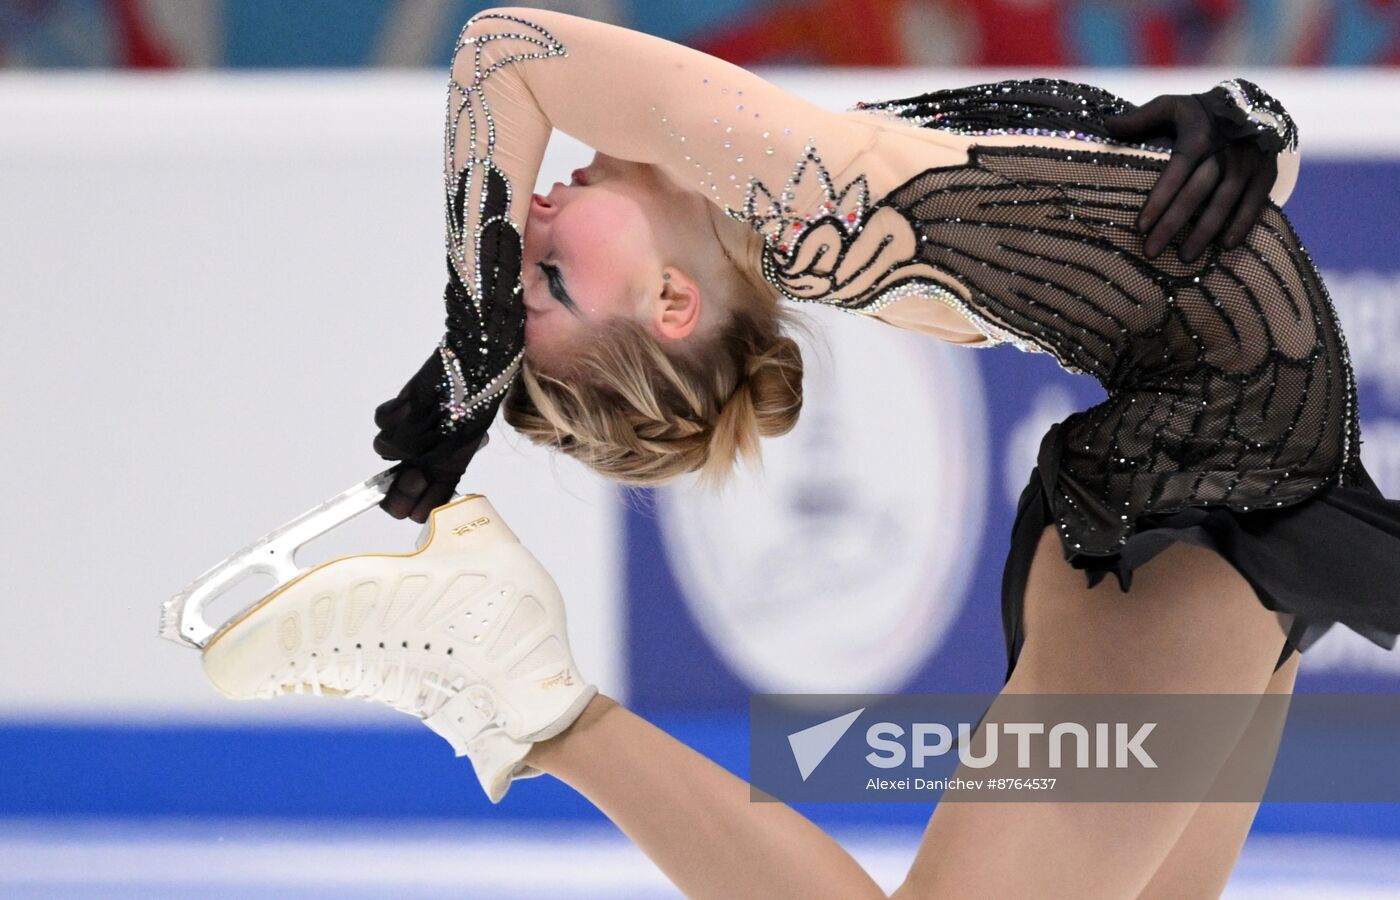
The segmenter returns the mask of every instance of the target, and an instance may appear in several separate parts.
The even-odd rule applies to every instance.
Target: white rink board
[[[341,74],[0,75],[0,287],[8,324],[0,333],[6,435],[0,461],[12,475],[5,515],[7,574],[0,603],[0,718],[297,718],[304,708],[295,703],[233,707],[216,697],[199,675],[197,656],[155,638],[159,603],[213,563],[300,512],[388,465],[371,452],[372,411],[416,370],[442,333],[443,252],[440,165],[444,80],[442,73]],[[574,464],[534,450],[502,426],[462,486],[488,495],[565,589],[579,667],[604,690],[625,700],[619,494]],[[1203,90],[1221,77],[1246,74],[1282,97],[1300,125],[1304,158],[1400,155],[1400,117],[1375,112],[1394,108],[1400,73],[1035,71],[772,72],[772,79],[828,107],[1017,75],[1052,75],[1094,82],[1140,102],[1157,93]],[[357,522],[349,552],[407,551],[419,529],[372,511]],[[585,147],[561,137],[545,159],[543,184],[589,160]],[[385,718],[385,712],[346,703],[319,716]]]

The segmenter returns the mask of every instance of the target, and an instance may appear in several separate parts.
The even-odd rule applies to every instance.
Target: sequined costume
[[[1067,418],[1048,433],[1018,515],[1003,597],[1010,659],[1018,653],[1025,570],[1043,524],[1055,524],[1067,559],[1097,580],[1112,571],[1126,591],[1132,571],[1173,539],[1201,543],[1223,553],[1250,580],[1266,605],[1299,614],[1288,643],[1304,647],[1336,620],[1389,647],[1400,628],[1400,595],[1341,597],[1313,565],[1292,588],[1263,572],[1280,546],[1268,530],[1322,524],[1322,510],[1355,505],[1375,528],[1376,557],[1388,556],[1400,585],[1400,504],[1383,499],[1360,465],[1355,383],[1341,330],[1318,272],[1281,209],[1272,203],[1241,245],[1227,252],[1213,246],[1189,265],[1177,255],[1179,237],[1150,261],[1133,221],[1170,155],[1167,144],[1120,145],[1107,138],[1101,118],[1131,105],[1098,88],[1045,78],[979,85],[828,113],[739,68],[664,40],[567,15],[519,9],[480,13],[464,29],[454,64],[448,138],[449,321],[459,323],[444,340],[443,420],[447,428],[486,414],[520,359],[517,331],[475,324],[516,320],[490,311],[493,304],[519,305],[519,287],[500,276],[519,272],[519,238],[526,211],[511,203],[512,186],[533,185],[550,128],[557,128],[612,156],[649,163],[764,235],[763,276],[785,297],[900,323],[921,319],[959,343],[1048,353],[1066,370],[1095,377],[1109,393],[1106,401]],[[1231,80],[1210,95],[1222,108],[1235,110],[1239,136],[1294,151],[1298,132],[1280,104],[1248,81]]]
[[[1108,390],[1107,400],[1056,425],[1043,440],[1036,471],[1021,498],[1003,588],[1004,621],[1011,664],[1020,650],[1024,587],[1042,528],[1056,525],[1068,560],[1088,572],[1091,586],[1111,571],[1126,591],[1133,571],[1175,539],[1211,548],[1234,563],[1268,607],[1297,614],[1280,665],[1291,647],[1307,647],[1338,620],[1386,648],[1393,647],[1400,619],[1395,553],[1400,547],[1400,504],[1384,498],[1361,464],[1355,381],[1341,328],[1316,267],[1278,205],[1270,204],[1242,245],[1183,263],[1175,243],[1154,260],[1146,260],[1132,221],[1165,164],[1159,159],[1109,157],[1099,153],[1000,147],[973,151],[974,174],[965,169],[924,172],[886,198],[916,221],[922,260],[962,275],[976,298],[976,310],[1055,356],[1065,369],[1091,374]],[[1094,87],[1036,78],[863,105],[964,134],[1073,129],[1087,142],[1105,141],[1101,116],[1123,110],[1124,102]],[[1211,92],[1207,101],[1233,104],[1239,130],[1272,150],[1297,149],[1297,128],[1279,103],[1252,83],[1232,79]],[[1373,561],[1388,571],[1357,573]]]

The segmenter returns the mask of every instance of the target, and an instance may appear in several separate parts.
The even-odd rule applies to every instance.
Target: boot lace
[[[351,652],[336,652],[330,658],[315,654],[289,663],[284,676],[260,692],[262,696],[270,697],[289,693],[322,696],[329,694],[360,698],[381,703],[418,718],[428,718],[468,684],[465,676],[447,676],[407,649],[395,648],[368,650],[357,647]]]

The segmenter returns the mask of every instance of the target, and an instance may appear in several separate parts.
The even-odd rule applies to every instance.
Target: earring
[[[669,273],[663,273],[663,280],[665,280],[669,281],[671,278],[671,274]]]

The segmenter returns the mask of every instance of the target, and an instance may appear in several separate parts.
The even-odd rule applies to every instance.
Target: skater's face
[[[685,340],[699,325],[700,300],[696,283],[671,262],[677,258],[669,249],[687,240],[686,227],[675,224],[676,211],[690,201],[667,178],[651,166],[598,154],[585,169],[576,170],[569,185],[557,181],[547,195],[532,195],[525,229],[521,277],[526,319],[526,352],[531,364],[546,372],[566,366],[572,347],[588,337],[591,328],[615,317],[630,317],[648,328],[662,342]]]

